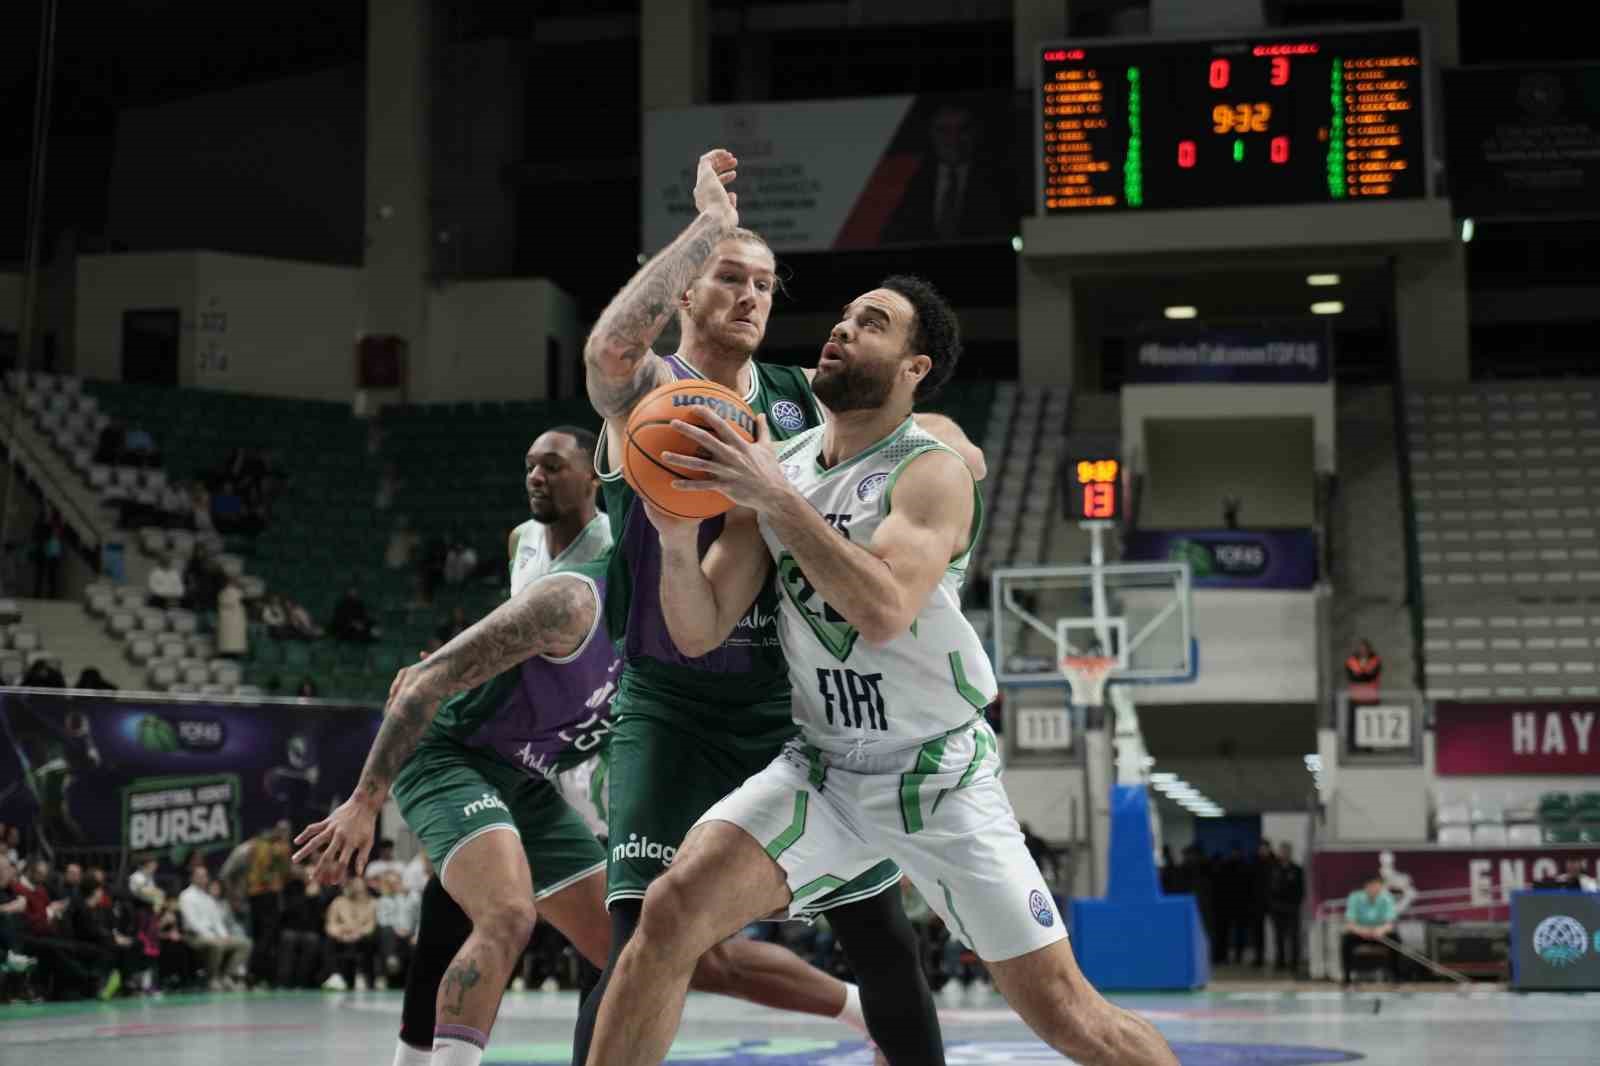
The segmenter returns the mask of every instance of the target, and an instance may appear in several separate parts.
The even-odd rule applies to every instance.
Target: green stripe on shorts
[[[844,880],[835,876],[825,874],[811,881],[792,892],[791,904],[807,896],[822,892],[832,891],[846,884]]]
[[[765,849],[769,857],[775,861],[804,834],[807,815],[808,795],[802,791],[796,791],[793,817],[789,826],[768,844]]]
[[[948,739],[948,734],[929,741],[919,750],[914,771],[903,774],[901,778],[901,806],[904,830],[908,834],[916,833],[923,828],[920,793],[921,788],[928,776],[939,772]]]

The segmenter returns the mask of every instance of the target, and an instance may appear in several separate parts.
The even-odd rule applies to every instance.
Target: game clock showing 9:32
[[[1041,214],[1058,215],[1104,210],[1250,206],[1405,198],[1425,196],[1427,152],[1423,91],[1425,73],[1420,31],[1414,27],[1218,39],[1119,43],[1084,42],[1041,46],[1038,130]]]

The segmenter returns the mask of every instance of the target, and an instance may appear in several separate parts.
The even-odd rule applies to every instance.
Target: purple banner
[[[1262,530],[1139,530],[1130,534],[1125,543],[1125,561],[1189,561],[1195,587],[1256,588],[1311,588],[1317,577],[1317,548],[1314,533],[1308,529],[1270,529]]]
[[[1126,381],[1130,384],[1199,384],[1224,383],[1305,384],[1327,383],[1331,372],[1331,341],[1327,328],[1289,324],[1281,327],[1189,328],[1178,326],[1148,330],[1130,337]]]
[[[40,834],[56,847],[122,847],[136,859],[149,856],[181,865],[192,852],[222,853],[283,818],[296,829],[325,815],[346,793],[357,778],[382,717],[378,709],[280,704],[211,703],[129,699],[8,690],[0,693],[0,821],[36,825]]]

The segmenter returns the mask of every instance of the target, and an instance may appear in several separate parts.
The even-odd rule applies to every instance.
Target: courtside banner
[[[191,853],[224,852],[280,819],[289,819],[295,829],[321,817],[346,796],[357,779],[382,716],[376,709],[292,704],[217,703],[130,699],[0,690],[0,822],[34,824],[53,847],[122,847],[136,858],[156,857],[181,865]]]
[[[652,111],[645,115],[641,212],[644,250],[652,254],[671,242],[695,215],[692,196],[698,157],[713,146],[729,148],[739,160],[736,190],[741,224],[761,233],[778,253],[906,245],[1004,242],[1019,232],[1019,216],[1030,211],[1033,168],[1025,154],[1028,99],[1025,94],[997,93],[881,97]]]
[[[1449,890],[1457,894],[1440,898],[1462,907],[1443,916],[1453,921],[1504,921],[1511,894],[1564,873],[1568,859],[1579,858],[1585,871],[1591,875],[1600,870],[1600,845],[1548,845],[1539,847],[1429,847],[1412,850],[1393,849],[1392,871],[1385,879],[1393,892],[1407,884],[1418,893]],[[1314,853],[1311,869],[1317,904],[1345,901],[1350,892],[1361,889],[1367,879],[1380,873],[1380,850],[1324,850]]]
[[[1291,528],[1250,530],[1138,530],[1125,535],[1124,558],[1131,561],[1189,562],[1195,587],[1242,588],[1310,588],[1317,580],[1317,544],[1312,530]]]
[[[1600,702],[1496,703],[1440,701],[1435,704],[1435,767],[1439,775],[1562,775],[1594,777],[1599,788],[1600,784]]]

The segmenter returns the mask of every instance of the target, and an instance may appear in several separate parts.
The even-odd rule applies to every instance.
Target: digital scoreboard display
[[[1416,27],[1273,34],[1203,40],[1051,44],[1041,47],[1038,138],[1041,214],[1320,203],[1419,197],[1426,195],[1427,147],[1423,92],[1425,72],[1421,33]]]
[[[1122,516],[1121,462],[1114,458],[1079,459],[1069,469],[1069,486],[1074,505],[1068,504],[1079,521],[1118,522]]]

